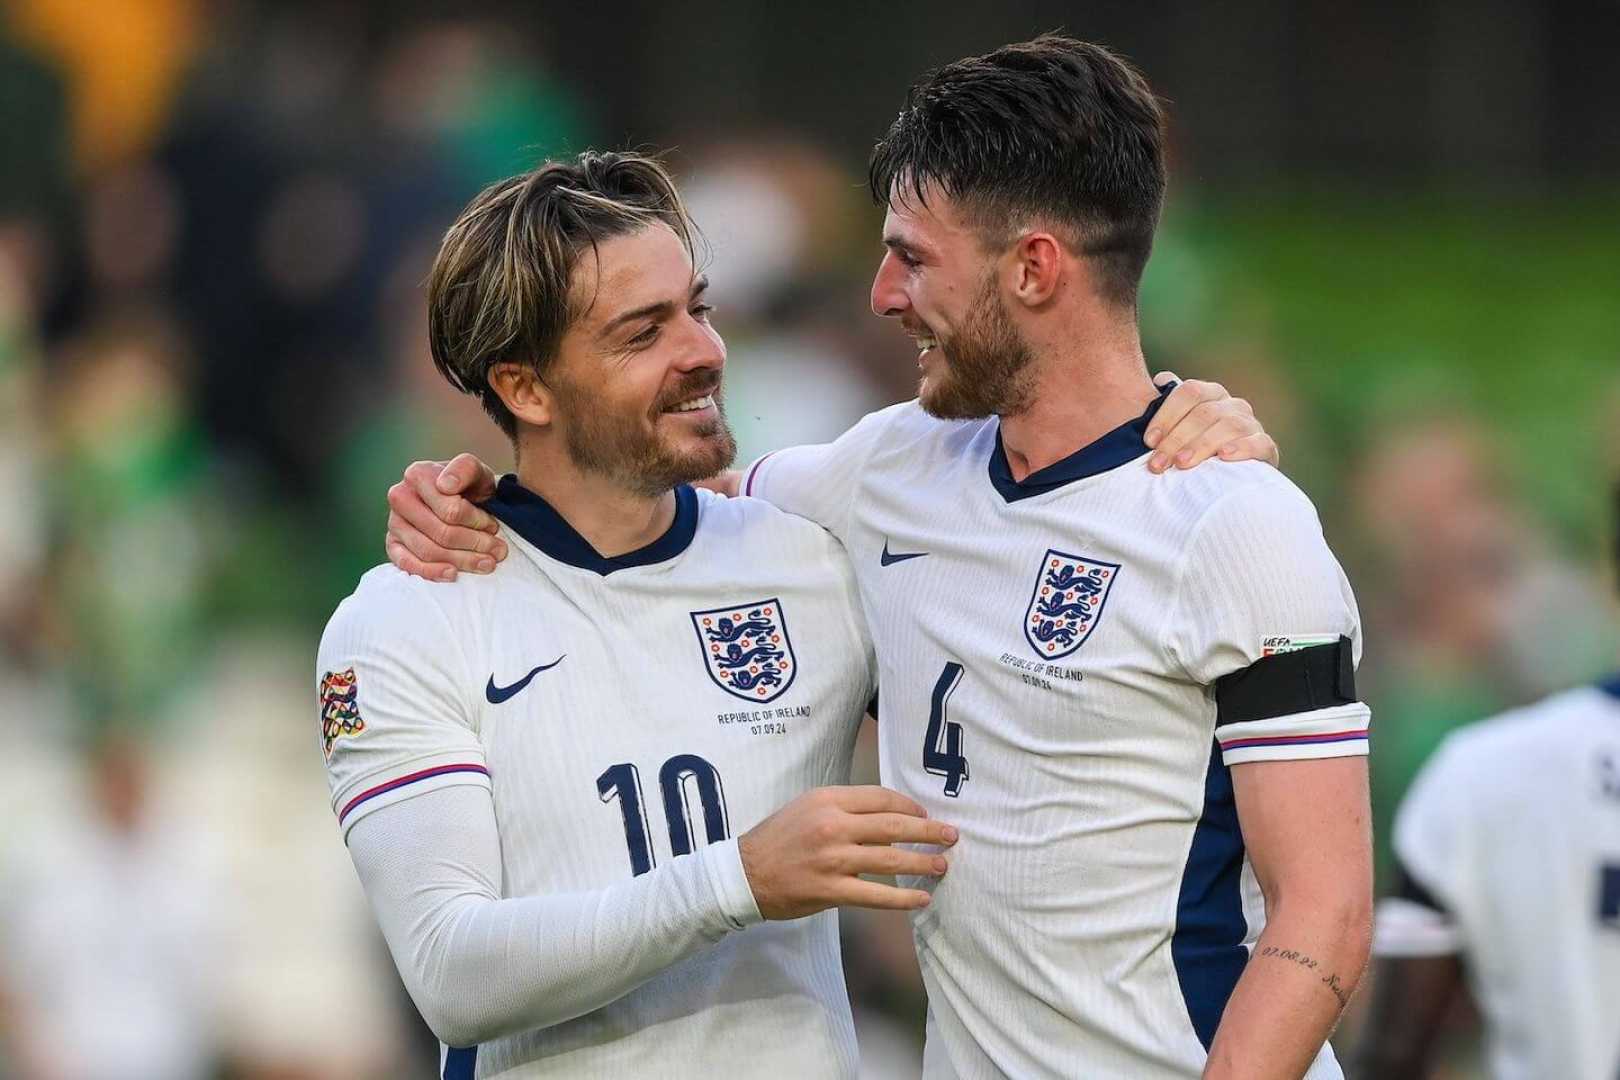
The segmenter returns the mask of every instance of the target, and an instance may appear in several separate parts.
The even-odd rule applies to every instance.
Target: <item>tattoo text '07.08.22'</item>
[[[1285,949],[1274,946],[1265,946],[1256,955],[1263,958],[1270,957],[1292,962],[1312,972],[1319,972],[1320,967],[1317,961],[1306,954],[1295,950]],[[1342,985],[1339,977],[1335,972],[1319,976],[1319,982],[1334,994],[1342,1008],[1348,1004],[1349,993]]]

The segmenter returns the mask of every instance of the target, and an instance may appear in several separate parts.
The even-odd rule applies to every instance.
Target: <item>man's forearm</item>
[[[617,1000],[669,966],[711,944],[742,924],[735,912],[754,906],[745,881],[720,881],[715,870],[736,853],[720,843],[594,893],[502,898],[499,891],[500,858],[488,793],[475,787],[450,787],[385,807],[352,826],[348,842],[358,873],[407,989],[432,1030],[450,1046],[469,1046],[518,1031],[556,1025]]]
[[[1365,969],[1370,941],[1370,919],[1365,904],[1350,900],[1340,903],[1315,903],[1303,897],[1294,909],[1280,905],[1268,915],[1268,922],[1229,1001],[1216,1034],[1205,1071],[1206,1080],[1295,1080],[1303,1076],[1333,1029]]]

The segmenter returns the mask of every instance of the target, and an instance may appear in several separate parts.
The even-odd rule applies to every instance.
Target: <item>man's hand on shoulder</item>
[[[462,453],[449,462],[416,461],[406,469],[401,481],[390,487],[387,496],[390,509],[385,544],[388,560],[406,573],[436,581],[453,581],[458,571],[489,574],[507,554],[506,544],[499,538],[497,521],[477,506],[495,494],[496,476],[489,466],[470,453]]]
[[[1162,473],[1173,465],[1182,469],[1191,468],[1212,457],[1227,461],[1258,460],[1278,467],[1281,452],[1256,418],[1247,400],[1233,397],[1222,384],[1199,380],[1184,380],[1169,394],[1145,433],[1145,443],[1155,451],[1148,464],[1151,472]],[[1172,372],[1159,372],[1153,381],[1160,386],[1178,378]]]

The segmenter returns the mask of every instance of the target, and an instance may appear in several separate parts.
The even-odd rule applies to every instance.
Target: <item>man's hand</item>
[[[1279,448],[1261,426],[1247,400],[1235,398],[1219,383],[1186,379],[1173,390],[1154,417],[1143,441],[1155,451],[1148,464],[1150,471],[1160,474],[1173,465],[1186,470],[1216,455],[1223,461],[1258,460],[1277,466],[1280,460]],[[1161,386],[1178,377],[1169,371],[1154,375],[1154,382]]]
[[[795,919],[838,905],[910,910],[928,906],[930,893],[862,880],[860,874],[940,877],[948,867],[942,854],[908,850],[893,845],[907,843],[946,847],[956,842],[955,828],[927,818],[923,807],[895,792],[878,786],[821,787],[801,795],[741,836],[737,846],[758,908],[765,919]]]
[[[498,523],[474,504],[490,498],[496,490],[496,476],[490,468],[474,455],[464,452],[449,462],[416,461],[407,468],[402,479],[388,490],[389,513],[385,549],[390,562],[405,572],[431,580],[453,581],[458,570],[488,574],[507,553],[506,544],[497,536]]]

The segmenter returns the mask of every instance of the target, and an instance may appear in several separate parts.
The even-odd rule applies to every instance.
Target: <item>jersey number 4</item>
[[[923,764],[926,772],[945,777],[944,795],[957,798],[963,785],[969,778],[968,762],[962,751],[963,735],[961,724],[948,720],[948,701],[963,677],[963,666],[954,662],[947,662],[932,691],[929,720],[923,747]]]
[[[699,755],[683,754],[668,758],[658,773],[671,851],[674,857],[691,853],[695,848],[693,795],[709,843],[719,842],[729,836],[729,822],[721,778],[713,765]],[[633,763],[621,763],[608,768],[597,780],[598,793],[603,803],[619,800],[633,876],[644,874],[656,865],[638,768]]]

